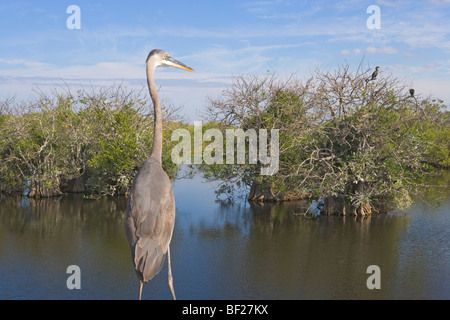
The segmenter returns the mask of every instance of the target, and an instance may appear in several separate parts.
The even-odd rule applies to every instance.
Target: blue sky
[[[450,102],[450,0],[398,1],[379,0],[363,1],[297,1],[283,0],[249,1],[216,0],[204,1],[126,1],[42,0],[10,1],[0,0],[0,100],[11,97],[26,99],[36,94],[34,88],[45,92],[68,85],[72,88],[106,86],[120,82],[130,88],[139,88],[145,85],[145,59],[150,49],[159,48],[167,51],[175,58],[195,69],[195,74],[169,68],[158,68],[156,79],[162,96],[183,109],[185,116],[192,120],[200,119],[198,113],[207,103],[207,97],[216,97],[231,81],[232,76],[242,74],[264,74],[269,70],[281,76],[293,74],[302,79],[308,79],[316,67],[332,69],[347,63],[355,70],[363,59],[364,68],[381,67],[381,71],[398,76],[424,96],[432,95]],[[80,6],[81,29],[68,30],[66,22],[70,15],[66,11],[70,5]],[[365,12],[370,5],[377,5],[381,11],[381,29],[369,29],[365,23],[372,14]]]

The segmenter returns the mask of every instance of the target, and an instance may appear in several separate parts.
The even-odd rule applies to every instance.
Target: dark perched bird
[[[380,67],[378,65],[375,69],[375,70],[372,74],[371,79],[372,81],[376,79],[377,78]]]
[[[415,90],[412,88],[409,90],[411,97],[414,97]]]

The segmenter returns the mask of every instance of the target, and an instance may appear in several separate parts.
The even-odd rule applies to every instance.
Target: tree
[[[438,141],[449,127],[449,123],[442,120],[445,108],[442,102],[429,98],[411,97],[407,86],[393,76],[381,74],[374,82],[370,78],[370,71],[352,73],[346,65],[333,72],[317,69],[311,79],[305,83],[291,77],[283,81],[270,74],[264,77],[248,76],[238,76],[219,98],[210,99],[205,118],[227,125],[241,128],[268,129],[275,128],[280,130],[279,171],[275,176],[260,176],[256,165],[214,167],[214,177],[223,179],[225,183],[223,190],[231,190],[229,182],[241,181],[250,188],[250,200],[284,200],[305,197],[323,198],[325,202],[323,212],[329,214],[346,214],[365,215],[373,212],[404,208],[411,203],[411,194],[419,192],[437,160],[429,158],[448,148],[448,137],[446,142]],[[203,171],[210,172],[209,166],[202,166]]]
[[[3,192],[22,192],[25,188],[30,190],[29,196],[42,197],[57,195],[69,191],[81,191],[98,195],[124,194],[129,190],[133,178],[142,163],[148,156],[151,148],[153,129],[153,116],[148,111],[149,105],[143,90],[130,90],[120,85],[113,86],[90,91],[80,90],[75,94],[71,94],[69,87],[64,94],[54,93],[47,95],[41,93],[37,99],[18,103],[12,99],[6,100],[0,104],[0,185]],[[172,129],[179,127],[177,115],[178,109],[163,100],[164,127],[164,148],[163,166],[171,178],[175,178],[178,167],[170,160],[170,151],[173,146],[170,138]]]

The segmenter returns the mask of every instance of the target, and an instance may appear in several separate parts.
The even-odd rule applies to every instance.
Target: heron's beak
[[[164,60],[164,64],[165,66],[179,68],[187,71],[194,72],[194,70],[193,69],[178,61],[170,57]]]

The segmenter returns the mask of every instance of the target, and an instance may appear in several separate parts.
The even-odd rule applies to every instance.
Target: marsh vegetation
[[[284,79],[273,74],[262,76],[240,75],[217,97],[211,97],[204,110],[203,129],[214,128],[224,131],[228,128],[279,130],[279,171],[274,175],[261,176],[261,164],[204,164],[195,166],[206,178],[223,182],[216,192],[231,197],[236,196],[236,187],[244,187],[251,201],[279,201],[303,198],[324,199],[323,213],[367,215],[371,213],[404,208],[411,204],[411,199],[427,189],[427,179],[442,169],[450,166],[450,113],[442,100],[410,94],[410,87],[394,76],[381,73],[375,81],[370,79],[371,70],[352,72],[347,65],[333,71],[317,69],[308,82],[301,81],[294,76]],[[89,196],[126,194],[138,169],[149,153],[152,139],[153,119],[145,90],[131,91],[120,84],[98,90],[57,93],[50,95],[41,94],[34,100],[22,102],[10,98],[0,103],[0,190],[7,194],[26,192],[31,197],[47,197],[69,192],[81,192]],[[176,144],[171,138],[173,130],[181,128],[193,131],[193,126],[179,117],[180,109],[163,100],[164,129],[163,166],[173,180],[177,177],[178,168],[171,159],[171,151]],[[203,148],[208,147],[208,141],[203,141]]]

